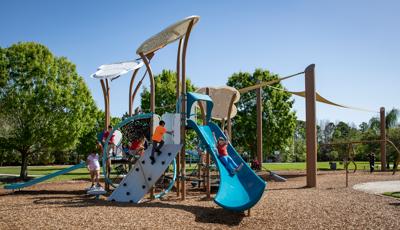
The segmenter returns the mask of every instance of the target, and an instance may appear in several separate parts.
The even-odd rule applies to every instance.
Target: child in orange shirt
[[[166,131],[168,130],[164,127],[165,125],[165,123],[162,119],[159,123],[159,126],[157,126],[153,134],[152,139],[153,144],[151,156],[150,155],[151,164],[153,164],[155,163],[154,152],[157,152],[159,156],[162,153],[160,149],[161,149],[164,144],[163,137],[164,134],[167,133],[171,135],[173,135],[173,131]]]

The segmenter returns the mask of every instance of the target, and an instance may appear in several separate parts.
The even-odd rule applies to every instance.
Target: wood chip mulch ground
[[[321,172],[318,178],[318,188],[304,188],[305,182],[304,172],[290,172],[282,173],[290,179],[285,183],[269,182],[267,190],[261,200],[251,211],[251,217],[241,213],[231,213],[220,208],[214,202],[204,199],[204,195],[192,192],[188,194],[189,198],[185,201],[179,201],[176,197],[176,193],[172,193],[164,201],[156,200],[145,202],[141,204],[124,204],[108,202],[104,199],[96,201],[82,190],[90,184],[83,182],[45,183],[14,193],[0,189],[0,229],[144,229],[221,229],[230,228],[253,229],[400,229],[400,200],[388,197],[369,194],[351,189],[354,184],[371,181],[400,180],[400,173],[392,176],[390,172],[378,172],[372,175],[366,172],[351,173],[349,177],[349,187],[345,188],[345,180],[344,171],[339,172]]]

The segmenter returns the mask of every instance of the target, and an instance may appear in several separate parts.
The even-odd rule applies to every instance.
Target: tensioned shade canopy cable
[[[280,81],[288,79],[304,73],[305,72],[298,72],[300,73],[293,74],[288,76],[273,80],[272,81],[264,82],[251,86],[243,88],[238,90],[240,94],[241,93],[245,93],[252,90],[262,87],[271,85],[277,83],[281,82]]]

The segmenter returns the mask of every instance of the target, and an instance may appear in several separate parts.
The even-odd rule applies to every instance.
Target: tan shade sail
[[[209,88],[209,96],[212,98],[214,105],[211,115],[213,119],[218,120],[227,120],[228,115],[229,111],[229,106],[233,95],[235,94],[236,96],[234,103],[238,102],[240,98],[240,94],[239,91],[232,87],[227,86],[223,86],[221,87],[207,87],[208,89]],[[229,118],[233,118],[237,113],[237,109],[235,105],[233,105],[232,110]],[[206,92],[206,86],[205,88],[200,88],[195,92],[200,93],[205,94]]]
[[[378,113],[378,111],[371,110],[367,109],[350,106],[338,104],[331,101],[327,99],[322,96],[317,92],[316,93],[316,101],[326,104],[339,107],[356,110],[368,112]],[[271,86],[267,86],[269,87],[278,90],[285,91],[298,96],[306,98],[305,97],[305,91],[301,91],[293,92],[295,91],[290,91],[283,89]]]
[[[152,53],[179,39],[183,37],[186,33],[188,28],[191,21],[193,21],[193,26],[199,21],[200,17],[198,16],[190,16],[170,26],[143,42],[139,47],[136,52],[138,54],[142,53],[145,55]]]

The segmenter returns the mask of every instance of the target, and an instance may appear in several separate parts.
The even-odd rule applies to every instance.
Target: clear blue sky
[[[84,77],[98,105],[103,108],[102,94],[99,82],[89,77],[99,65],[136,58],[135,50],[145,39],[178,20],[190,15],[199,15],[201,18],[192,34],[187,57],[187,74],[196,86],[220,86],[225,84],[227,79],[232,73],[240,71],[251,71],[259,67],[268,69],[283,76],[301,71],[309,64],[316,63],[317,89],[320,94],[337,103],[378,110],[381,105],[389,109],[394,107],[399,108],[399,94],[400,78],[398,69],[400,62],[400,1],[347,0],[333,1],[302,1],[298,0],[266,1],[234,1],[230,0],[208,1],[84,1],[72,0],[56,1],[48,0],[28,1],[10,0],[0,2],[0,46],[5,47],[20,41],[34,41],[46,45],[56,56],[66,56],[75,64],[80,75]],[[318,104],[317,119],[322,120],[342,121],[358,123],[369,120],[374,114],[349,110]],[[112,83],[111,111],[117,117],[127,111],[129,77],[126,76]],[[152,63],[155,73],[159,73],[163,68],[175,70],[176,50],[177,44],[173,44],[160,51]],[[289,90],[304,90],[304,79],[300,77],[283,83]],[[296,98],[295,106],[299,119],[304,119],[304,99]]]

